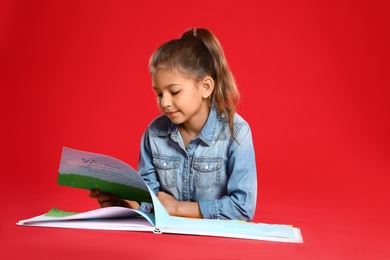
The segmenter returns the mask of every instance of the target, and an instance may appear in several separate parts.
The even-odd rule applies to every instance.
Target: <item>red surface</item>
[[[0,226],[0,259],[121,259],[134,257],[148,259],[390,259],[389,223],[390,123],[389,40],[390,30],[388,1],[240,1],[199,1],[188,3],[181,1],[9,1],[0,2],[0,47],[2,200]],[[15,221],[47,212],[53,206],[72,211],[91,209],[98,205],[87,197],[88,192],[59,186],[55,183],[62,145],[115,156],[136,167],[140,137],[148,123],[159,114],[147,69],[148,58],[158,45],[181,34],[186,28],[201,25],[212,30],[220,39],[242,94],[242,100],[239,112],[250,122],[253,132],[259,176],[258,206],[255,221],[271,223],[290,223],[301,228],[305,244],[291,244],[233,239],[126,232],[17,227]]]

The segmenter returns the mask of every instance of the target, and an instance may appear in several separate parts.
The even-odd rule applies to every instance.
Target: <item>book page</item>
[[[59,185],[81,188],[90,190],[94,189],[98,189],[105,193],[114,193],[117,197],[129,200],[152,203],[152,199],[147,186],[138,172],[129,165],[122,161],[109,156],[63,147],[59,170],[59,175],[57,181]]]
[[[162,233],[166,232],[169,233],[188,234],[207,235],[212,236],[231,237],[253,239],[257,239],[274,241],[302,243],[303,242],[301,234],[299,229],[289,225],[258,223],[235,220],[202,219],[176,217],[172,216],[164,222],[162,226],[158,226]]]
[[[40,225],[47,225],[43,223],[50,222],[58,222],[74,220],[85,220],[108,219],[113,219],[113,222],[119,218],[125,218],[129,220],[129,222],[133,222],[132,218],[138,218],[142,216],[145,219],[153,226],[155,221],[154,219],[154,215],[151,213],[144,212],[128,208],[120,207],[107,207],[105,208],[101,208],[81,213],[64,211],[56,208],[53,208],[48,212],[46,214],[35,217],[29,219],[21,220],[16,224],[21,225],[33,225],[31,224]]]

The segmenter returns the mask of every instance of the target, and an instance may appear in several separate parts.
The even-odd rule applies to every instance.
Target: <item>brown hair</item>
[[[159,69],[173,69],[197,81],[201,80],[208,75],[214,79],[214,90],[210,97],[210,102],[215,103],[218,115],[224,114],[226,115],[232,137],[234,138],[233,120],[239,101],[239,93],[232,74],[227,63],[222,47],[217,39],[212,32],[207,29],[202,28],[188,29],[180,38],[169,41],[161,45],[153,54],[150,59],[149,66],[150,73],[153,75]]]

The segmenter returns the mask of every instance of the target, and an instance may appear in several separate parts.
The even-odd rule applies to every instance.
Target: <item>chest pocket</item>
[[[160,185],[165,188],[172,188],[176,186],[177,172],[179,167],[179,163],[180,161],[179,157],[173,156],[158,155],[154,155],[153,158],[153,163],[157,172],[158,178],[159,176]]]
[[[193,162],[194,176],[194,184],[195,188],[200,189],[208,189],[212,187],[220,185],[221,172],[222,168],[222,157],[196,157]]]

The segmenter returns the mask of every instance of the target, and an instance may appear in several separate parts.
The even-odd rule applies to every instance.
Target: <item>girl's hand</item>
[[[194,218],[202,218],[202,215],[200,211],[199,204],[196,202],[184,201],[180,201],[176,200],[173,196],[167,193],[161,191],[157,193],[157,197],[164,207],[168,213],[169,215],[174,216],[189,217]]]
[[[99,204],[102,208],[105,207],[117,206],[130,208],[134,209],[138,209],[141,205],[139,203],[135,201],[131,201],[118,198],[113,194],[111,193],[102,193],[100,190],[94,189],[92,191],[91,189],[89,196],[92,198],[96,198]]]
[[[178,205],[178,201],[171,195],[167,193],[161,191],[157,193],[157,197],[167,211],[169,215],[176,215],[177,207]]]

